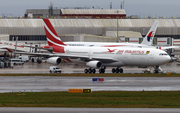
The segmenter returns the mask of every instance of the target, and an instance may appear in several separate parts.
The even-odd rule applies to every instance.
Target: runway
[[[10,107],[6,108],[8,107],[1,107],[0,110],[0,112],[7,113],[29,113],[27,112],[34,113],[57,113],[61,112],[66,113],[179,113],[180,111],[180,109],[174,108],[175,109],[171,108],[25,108],[20,107],[16,108]]]
[[[8,92],[20,92],[18,91],[25,92],[32,92],[30,91],[37,92],[58,91],[68,91],[69,88],[81,88],[85,89],[87,88],[92,90],[93,91],[144,91],[175,91],[179,90],[180,92],[180,77],[102,77],[104,78],[104,82],[94,82],[92,81],[92,77],[65,77],[45,76],[0,76],[0,91],[1,93]]]

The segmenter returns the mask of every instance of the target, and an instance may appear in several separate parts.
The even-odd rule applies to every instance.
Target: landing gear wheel
[[[155,73],[159,73],[159,66],[155,66],[154,74]]]
[[[123,69],[121,67],[119,70],[120,73],[123,73]]]
[[[101,68],[99,69],[99,73],[105,73],[105,69]]]
[[[116,68],[116,73],[119,73],[120,69],[119,71],[119,68]]]
[[[116,69],[114,67],[112,70],[112,73],[115,73],[116,71]]]
[[[86,69],[85,68],[84,73],[88,73],[88,71],[90,70]]]
[[[34,59],[33,57],[31,61],[34,63]]]
[[[159,71],[158,70],[154,70],[154,73],[159,73]]]
[[[92,69],[92,73],[96,73],[96,70],[94,69]]]
[[[89,73],[92,73],[92,69],[90,67],[89,69]]]
[[[103,69],[106,69],[106,66],[102,66]]]

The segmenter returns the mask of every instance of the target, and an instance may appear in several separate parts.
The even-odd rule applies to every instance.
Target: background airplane
[[[125,43],[118,43],[102,42],[65,42],[63,43],[69,46],[94,46],[109,47],[124,47],[128,46],[135,47],[145,47],[143,46],[147,47],[152,45],[152,41],[153,41],[156,30],[159,22],[157,21],[156,20],[150,29],[147,34],[143,39],[142,43],[141,44]],[[44,23],[45,23],[44,26],[46,28],[45,33],[46,31],[46,37],[49,33],[50,32],[52,31],[48,29],[54,29],[54,28],[49,20],[50,19],[43,19]],[[57,31],[53,31],[52,34],[52,36],[54,36],[54,38],[58,40],[59,39],[61,40],[58,35],[54,35],[58,33],[55,32]]]

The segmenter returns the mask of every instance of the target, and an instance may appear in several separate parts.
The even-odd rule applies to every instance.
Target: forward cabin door
[[[148,55],[147,59],[148,58],[147,60],[149,65],[154,59],[154,51],[146,51],[147,56]]]

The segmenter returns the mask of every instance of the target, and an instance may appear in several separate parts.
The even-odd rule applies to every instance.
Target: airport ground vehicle
[[[20,59],[24,62],[29,62],[29,57],[27,56],[19,56],[18,59]]]
[[[9,62],[13,63],[15,65],[23,65],[24,63],[21,59],[17,59],[11,58],[13,59],[9,59]]]
[[[55,66],[50,66],[49,70],[51,74],[52,73],[61,73],[61,69],[59,67]]]

